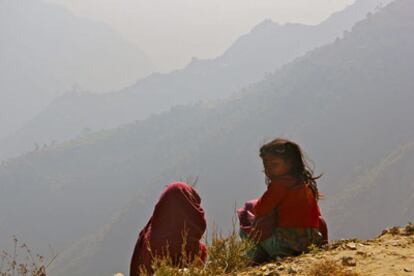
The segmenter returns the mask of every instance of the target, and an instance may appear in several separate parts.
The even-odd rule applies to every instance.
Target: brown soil
[[[351,240],[347,240],[334,242],[323,249],[313,249],[310,253],[304,254],[298,257],[292,257],[284,259],[242,272],[237,275],[247,275],[251,276],[262,275],[268,276],[287,275],[305,275],[309,276],[326,275],[388,275],[386,276],[397,275],[414,276],[414,225],[412,224],[402,228],[392,228],[384,231],[382,235],[374,239],[365,241]]]

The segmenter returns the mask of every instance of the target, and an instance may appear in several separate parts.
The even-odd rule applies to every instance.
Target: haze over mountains
[[[16,130],[42,110],[56,97],[63,94],[75,85],[96,93],[110,91],[123,87],[152,72],[154,68],[148,57],[136,46],[125,40],[117,33],[104,24],[77,17],[61,6],[38,0],[25,1],[21,0],[1,0],[0,5],[0,91],[1,95],[0,108],[0,139]]]
[[[106,0],[45,0],[51,2],[60,3],[78,15],[104,22],[112,27],[128,39],[140,46],[157,66],[157,72],[164,73],[183,68],[188,64],[192,57],[207,59],[214,58],[222,54],[240,35],[267,18],[271,19],[280,23],[289,22],[301,22],[305,24],[317,24],[336,11],[342,10],[345,6],[354,2],[356,0],[315,0],[311,1],[301,0],[263,0],[259,1],[251,0],[214,0],[204,1],[172,0],[168,1],[162,0],[143,1],[137,0],[124,0],[120,1]]]
[[[390,0],[359,0],[343,11],[334,14],[327,20],[316,26],[309,26],[301,24],[292,24],[280,25],[267,20],[257,26],[249,33],[239,38],[223,55],[211,60],[202,60],[194,59],[186,68],[167,74],[154,74],[121,91],[99,95],[89,93],[80,89],[76,89],[58,98],[27,124],[12,135],[2,140],[0,144],[0,160],[18,155],[22,153],[33,149],[35,143],[41,146],[70,139],[86,132],[115,127],[138,120],[148,118],[150,115],[169,110],[172,106],[190,104],[200,101],[212,101],[224,99],[243,88],[264,78],[265,74],[269,74],[288,62],[323,44],[333,41],[342,35],[343,31],[350,29],[355,22],[364,18],[366,14],[382,4],[386,4]]]
[[[4,163],[0,168],[0,217],[2,233],[15,234],[35,243],[36,247],[50,243],[66,249],[54,268],[54,275],[101,275],[108,272],[126,271],[131,251],[139,229],[146,221],[163,186],[170,181],[199,176],[198,188],[211,225],[215,223],[224,228],[230,227],[235,201],[239,207],[243,201],[259,196],[265,189],[257,148],[267,139],[282,136],[294,139],[301,144],[316,164],[316,172],[326,172],[320,182],[320,188],[326,195],[322,208],[329,224],[332,238],[353,237],[363,238],[374,235],[390,224],[403,224],[414,219],[414,180],[411,167],[413,158],[414,128],[412,103],[414,99],[414,51],[414,2],[410,0],[398,0],[358,23],[340,39],[312,51],[270,74],[262,81],[248,87],[236,97],[208,106],[201,104],[176,107],[170,111],[115,129],[92,133],[76,140],[38,150]]]

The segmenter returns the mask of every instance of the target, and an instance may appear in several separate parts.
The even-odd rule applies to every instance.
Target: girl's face
[[[281,158],[271,154],[268,154],[264,156],[262,160],[263,160],[264,172],[269,179],[273,180],[278,177],[288,174],[290,171],[291,167],[290,163]]]

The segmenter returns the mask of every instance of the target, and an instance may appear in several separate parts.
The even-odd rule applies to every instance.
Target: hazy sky
[[[153,61],[160,71],[167,71],[182,67],[188,63],[193,56],[201,58],[211,58],[221,54],[226,49],[242,34],[246,33],[257,24],[268,18],[280,23],[291,22],[298,22],[310,24],[316,24],[325,19],[331,14],[354,2],[353,0],[225,0],[46,0],[52,2],[61,3],[79,15],[105,22],[113,28],[121,33],[130,41],[138,45]]]

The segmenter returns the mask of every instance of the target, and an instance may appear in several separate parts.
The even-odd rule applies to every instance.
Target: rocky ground
[[[374,239],[365,241],[353,240],[345,240],[334,242],[323,249],[313,249],[310,253],[297,257],[286,258],[266,265],[238,273],[238,275],[252,276],[261,275],[265,276],[288,275],[307,275],[311,276],[322,275],[404,275],[414,275],[414,224],[410,224],[403,228],[394,227],[386,230],[378,237]]]
[[[272,276],[293,275],[316,276],[352,276],[379,275],[390,276],[395,275],[414,276],[414,224],[409,224],[404,227],[395,227],[384,230],[380,236],[371,240],[362,241],[357,239],[336,241],[332,242],[324,248],[312,248],[310,252],[300,256],[281,259],[264,265],[243,270],[227,274],[229,276],[237,275],[248,276]],[[173,275],[193,275],[189,270],[184,268]],[[207,275],[204,273],[195,273],[194,275]],[[123,276],[123,274],[119,273],[114,276]]]

